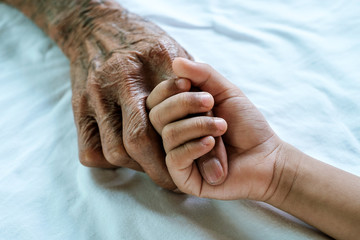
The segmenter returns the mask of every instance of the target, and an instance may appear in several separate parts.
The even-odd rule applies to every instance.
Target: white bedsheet
[[[69,62],[53,42],[22,14],[4,4],[0,5],[0,239],[329,239],[325,235],[307,226],[294,218],[263,204],[251,201],[218,201],[173,194],[158,187],[144,174],[125,169],[110,171],[85,168],[78,162],[77,138],[71,108],[71,92],[69,76]],[[296,0],[290,1],[183,0],[118,0],[127,8],[157,23],[184,46],[196,59],[210,64],[240,87],[265,115],[271,125],[282,138],[314,157],[360,176],[360,1],[339,1]]]

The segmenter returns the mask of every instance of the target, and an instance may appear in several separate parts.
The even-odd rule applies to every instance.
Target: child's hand
[[[148,109],[151,109],[150,114],[150,119],[157,132],[162,136],[164,149],[167,154],[175,148],[185,143],[191,139],[197,138],[208,135],[215,137],[211,139],[211,143],[206,150],[199,153],[195,164],[207,183],[214,185],[221,184],[226,178],[228,170],[228,164],[226,150],[220,135],[224,134],[226,130],[226,122],[222,119],[216,119],[219,121],[214,121],[211,110],[214,103],[213,97],[209,93],[199,92],[190,92],[191,84],[189,80],[183,79],[175,83],[174,80],[164,81],[157,86],[148,97],[146,102]],[[174,121],[177,123],[168,124]]]
[[[166,153],[166,163],[170,174],[178,188],[183,192],[202,197],[207,197],[221,199],[231,199],[246,198],[258,200],[265,200],[273,195],[279,180],[275,171],[281,171],[282,159],[278,159],[283,143],[272,130],[262,115],[243,93],[234,85],[227,80],[208,65],[177,58],[173,64],[173,69],[176,75],[180,78],[176,84],[190,90],[190,83],[204,92],[194,95],[190,92],[175,95],[163,101],[161,96],[170,83],[159,84],[148,97],[147,103],[151,110],[150,119],[155,128],[162,136]],[[195,162],[200,157],[210,151],[215,144],[214,137],[221,136],[222,134],[228,157],[228,176],[222,184],[216,186],[208,184],[203,178]],[[207,111],[214,105],[213,110],[215,117],[196,117],[181,119],[189,113],[193,114]],[[204,169],[210,174],[217,174],[216,164],[211,166],[212,169]]]

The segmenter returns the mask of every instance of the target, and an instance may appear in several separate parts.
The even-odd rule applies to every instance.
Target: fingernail
[[[217,129],[221,131],[225,131],[227,127],[226,121],[225,120],[220,118],[215,118],[217,119],[214,119],[215,124]]]
[[[182,78],[175,80],[175,83],[178,89],[183,90],[187,89],[186,88],[186,80],[184,79],[180,79]]]
[[[212,107],[213,103],[213,101],[211,101],[211,95],[208,95],[210,94],[203,92],[205,93],[200,93],[199,96],[201,103],[203,106],[209,108],[207,107]]]
[[[218,159],[216,158],[211,158],[203,163],[203,169],[205,176],[206,179],[208,183],[214,185],[221,181],[223,177],[223,169]]]
[[[201,139],[201,143],[206,146],[210,146],[214,140],[215,139],[211,136],[206,136],[208,137],[205,137]]]
[[[115,150],[111,150],[109,156],[110,154],[110,157],[115,161],[119,161],[117,160],[121,159],[121,153],[120,155],[119,151]]]

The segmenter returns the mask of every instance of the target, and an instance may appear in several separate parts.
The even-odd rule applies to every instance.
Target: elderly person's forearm
[[[37,24],[39,27],[53,39],[70,59],[74,57],[74,55],[81,54],[79,47],[90,34],[94,32],[99,26],[105,22],[111,22],[112,19],[116,19],[117,23],[121,25],[121,20],[123,19],[125,23],[121,26],[126,29],[132,28],[126,20],[129,18],[140,20],[140,18],[133,14],[129,14],[127,11],[114,1],[108,0],[101,1],[91,0],[80,1],[74,0],[64,0],[60,1],[52,0],[42,0],[38,1],[28,0],[4,0],[2,1],[18,9]]]

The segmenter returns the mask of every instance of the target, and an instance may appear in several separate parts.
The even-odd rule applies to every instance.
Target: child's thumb
[[[213,95],[216,101],[216,97],[222,93],[226,92],[228,90],[236,88],[237,87],[225,78],[209,65],[204,63],[199,63],[183,58],[176,58],[173,62],[173,69],[175,74],[180,78],[186,78],[190,80],[193,86],[198,88]]]

